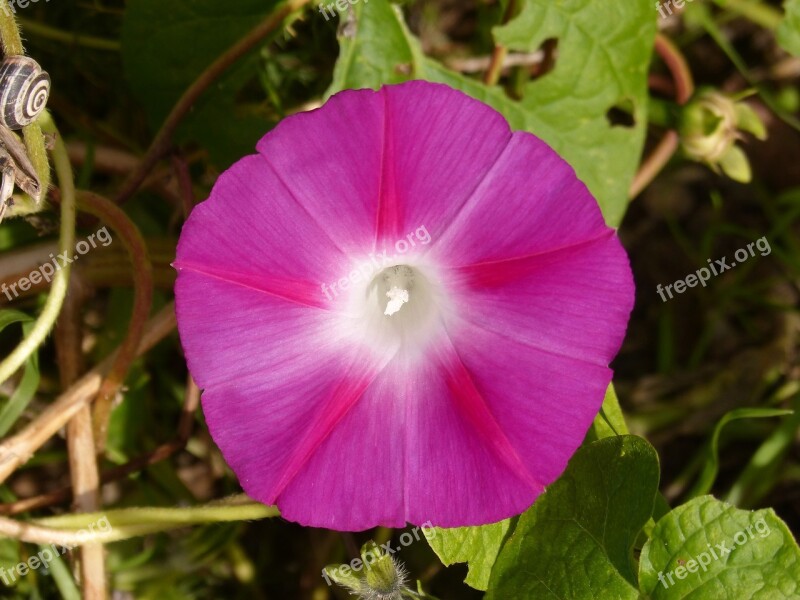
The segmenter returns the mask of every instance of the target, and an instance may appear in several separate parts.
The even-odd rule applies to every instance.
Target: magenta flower
[[[175,264],[178,325],[190,370],[203,392],[203,407],[210,432],[249,496],[267,504],[277,504],[285,518],[307,525],[349,530],[427,522],[446,527],[485,524],[523,512],[563,471],[597,413],[613,372],[607,367],[622,342],[634,295],[628,260],[613,230],[606,226],[595,201],[569,165],[535,135],[511,131],[502,116],[489,107],[445,86],[416,81],[379,90],[342,91],[318,110],[288,117],[258,143],[258,154],[243,158],[220,177],[208,200],[195,209],[182,231]]]

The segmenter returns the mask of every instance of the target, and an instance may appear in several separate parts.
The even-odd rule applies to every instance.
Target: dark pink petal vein
[[[285,518],[307,525],[344,530],[426,523],[450,527],[490,523],[523,512],[562,473],[598,411],[612,374],[608,366],[622,342],[633,301],[633,284],[627,258],[614,231],[605,225],[597,204],[570,166],[542,141],[527,132],[511,132],[503,117],[487,106],[445,86],[417,81],[373,90],[343,91],[320,109],[287,118],[259,142],[257,154],[245,157],[220,177],[208,200],[194,210],[182,231],[175,264],[178,325],[190,370],[203,392],[203,409],[213,438],[251,498],[278,506]]]

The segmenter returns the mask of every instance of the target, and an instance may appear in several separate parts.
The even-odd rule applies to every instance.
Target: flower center
[[[414,287],[415,273],[413,269],[404,265],[400,265],[384,269],[379,276],[379,280],[375,283],[378,288],[378,300],[381,300],[380,293],[385,290],[384,295],[388,300],[383,314],[386,316],[391,316],[399,312],[403,306],[410,301],[410,294]]]
[[[435,287],[419,267],[406,264],[397,264],[383,269],[374,276],[360,295],[365,302],[360,311],[360,319],[370,340],[378,347],[394,347],[408,351],[421,350],[433,329],[440,312],[438,294]]]

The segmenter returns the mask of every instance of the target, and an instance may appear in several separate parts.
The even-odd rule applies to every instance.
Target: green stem
[[[4,383],[24,364],[27,359],[43,342],[55,323],[66,295],[71,267],[67,264],[57,271],[48,297],[43,310],[30,333],[0,364],[0,384]],[[44,112],[40,118],[42,128],[45,132],[54,134],[56,138],[53,154],[55,169],[61,191],[61,220],[59,246],[59,254],[67,253],[71,257],[75,242],[76,197],[72,169],[63,139],[59,136],[54,122],[48,113]]]
[[[61,30],[41,23],[20,18],[19,22],[27,33],[44,38],[92,49],[114,51],[119,51],[121,47],[120,43],[116,41]]]
[[[48,157],[44,138],[41,126],[38,120],[24,127],[22,131],[28,155],[39,179],[41,194],[39,198],[35,198],[35,205],[40,205],[42,199],[46,197],[49,189],[51,180],[50,173],[50,165]]]
[[[63,543],[71,540],[83,543],[92,542],[111,542],[197,524],[232,522],[263,519],[280,516],[277,508],[252,501],[244,494],[201,506],[176,508],[150,507],[122,509],[93,513],[72,514],[35,520],[33,523],[50,531],[53,538],[59,538],[55,543]]]
[[[717,5],[734,13],[740,15],[765,28],[771,30],[777,29],[783,19],[783,14],[778,10],[770,6],[758,1],[748,0],[713,0]]]
[[[0,36],[5,56],[11,56],[24,54],[24,49],[22,43],[18,24],[12,12],[7,10],[0,10]],[[0,0],[4,2],[8,0]]]

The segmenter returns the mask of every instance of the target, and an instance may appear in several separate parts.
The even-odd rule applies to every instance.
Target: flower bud
[[[766,138],[766,131],[764,125],[753,109],[748,105],[740,101],[744,96],[730,97],[713,90],[705,90],[698,94],[682,111],[680,126],[680,135],[683,149],[690,158],[707,164],[716,172],[722,171],[729,177],[737,181],[746,182],[750,181],[751,175],[750,165],[745,154],[735,143],[743,137],[742,132],[748,132],[762,140]]]
[[[334,565],[326,567],[323,572],[326,578],[346,588],[361,600],[401,600],[405,598],[414,598],[423,597],[412,591],[406,587],[407,573],[403,566],[374,542],[370,541],[362,547],[359,570],[363,569],[363,574],[356,575],[348,565]]]
[[[368,542],[362,549],[362,559],[367,566],[365,570],[363,599],[368,600],[401,600],[407,578],[407,572],[403,566],[373,542]]]

